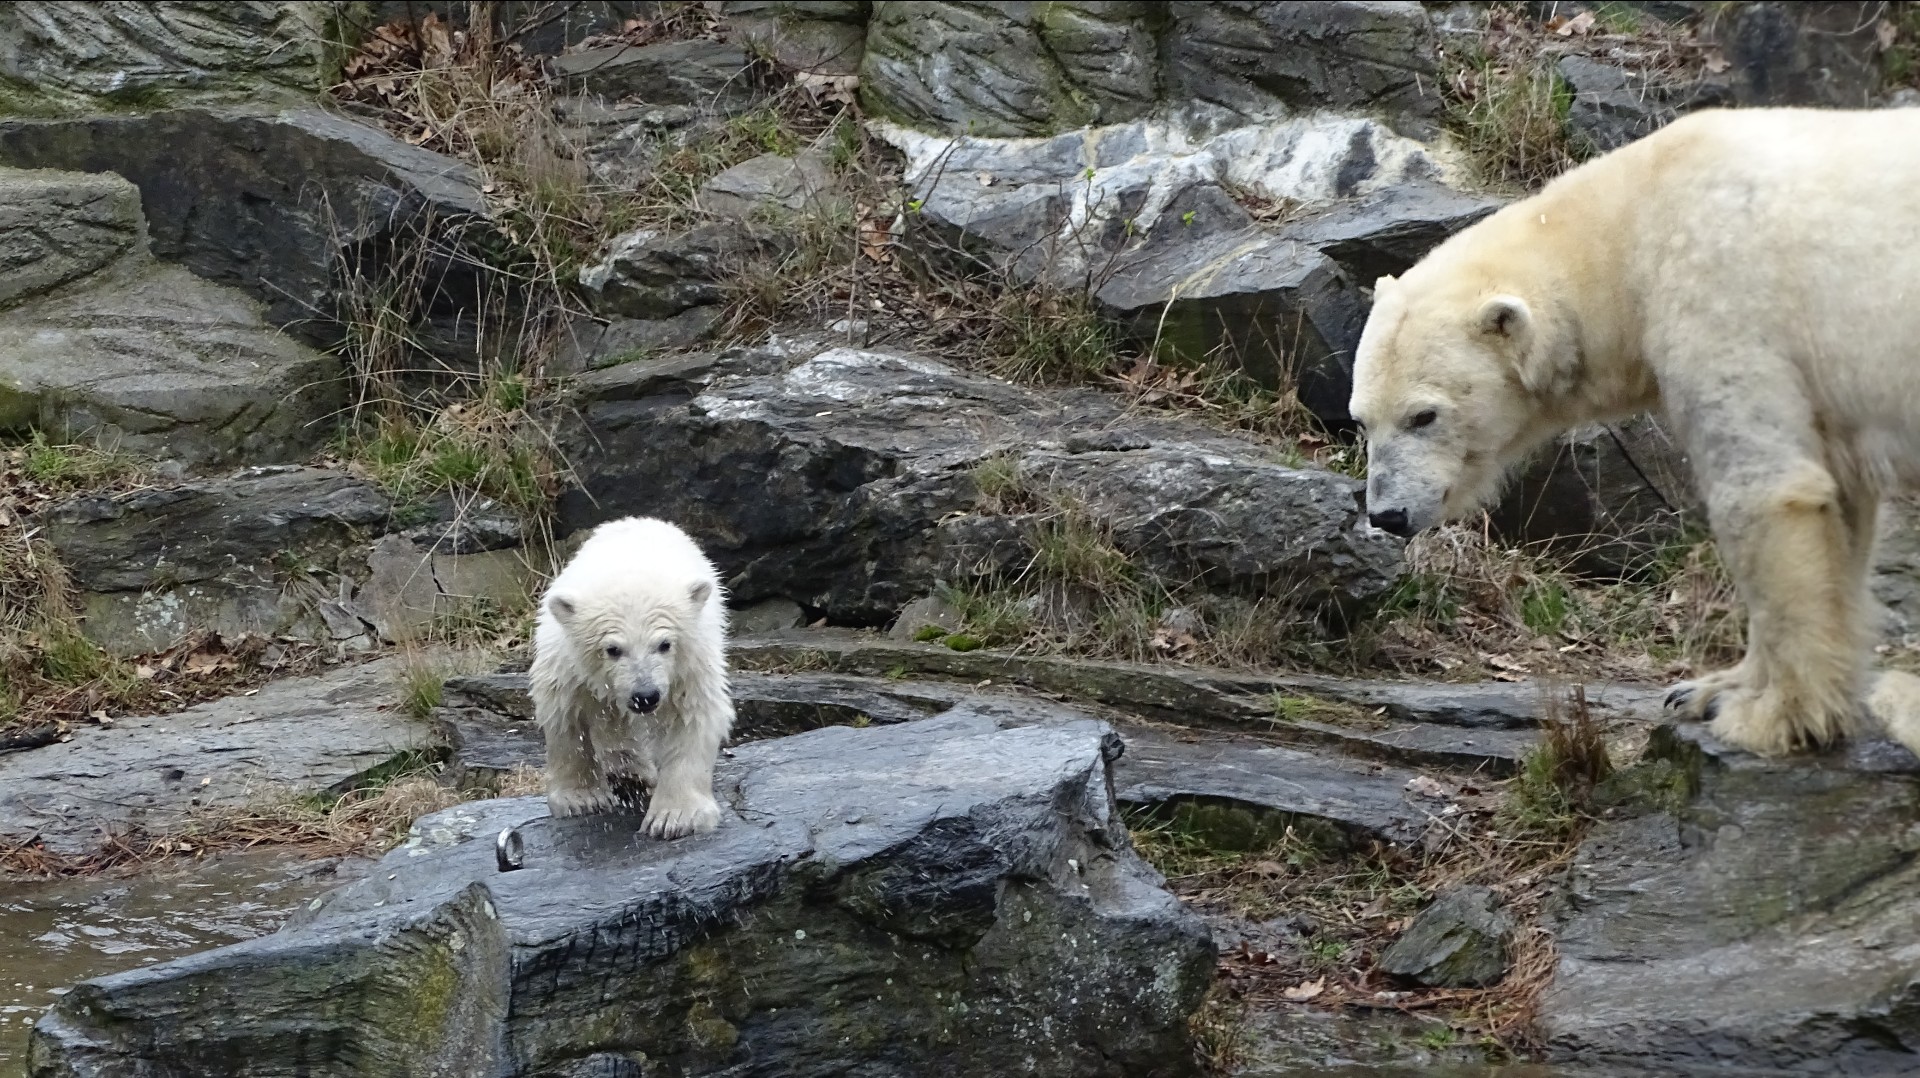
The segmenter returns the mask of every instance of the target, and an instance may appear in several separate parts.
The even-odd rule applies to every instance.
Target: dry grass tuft
[[[1445,678],[1518,680],[1538,676],[1643,680],[1682,677],[1738,659],[1744,642],[1744,617],[1734,588],[1709,538],[1687,533],[1653,547],[1621,580],[1594,580],[1568,570],[1579,554],[1504,544],[1484,524],[1449,526],[1421,536],[1409,544],[1407,573],[1362,628],[1356,650],[1368,665]]]

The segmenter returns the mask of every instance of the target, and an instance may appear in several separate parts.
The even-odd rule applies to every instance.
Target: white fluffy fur
[[[1865,587],[1880,497],[1920,475],[1920,110],[1827,111],[1781,110],[1703,111],[1578,169],[1444,243],[1399,280],[1382,279],[1356,358],[1351,412],[1369,431],[1369,510],[1404,511],[1413,530],[1472,511],[1496,494],[1506,471],[1569,426],[1660,408],[1685,446],[1719,546],[1750,611],[1749,652],[1737,666],[1676,687],[1669,702],[1691,718],[1709,718],[1720,740],[1767,755],[1831,743],[1851,731],[1860,708],[1869,610]],[[1920,752],[1920,680],[1889,673],[1878,682],[1869,705],[1895,735]]]
[[[713,765],[734,721],[725,659],[726,611],[717,572],[695,543],[675,525],[650,518],[627,518],[598,526],[549,588],[539,612],[530,680],[535,716],[547,739],[547,796],[553,816],[567,816],[612,810],[619,803],[610,780],[614,775],[644,784],[652,791],[642,828],[655,837],[670,838],[714,830],[722,815],[712,792]],[[640,714],[628,701],[657,692],[657,707]]]

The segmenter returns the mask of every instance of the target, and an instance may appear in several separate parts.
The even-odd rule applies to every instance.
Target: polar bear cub
[[[612,780],[636,781],[651,791],[642,829],[654,837],[669,839],[714,830],[722,817],[712,791],[713,766],[735,718],[725,669],[726,611],[716,570],[693,540],[672,523],[650,518],[625,518],[598,526],[545,593],[538,616],[530,681],[536,721],[546,737],[549,812],[558,817],[610,811],[620,804]]]

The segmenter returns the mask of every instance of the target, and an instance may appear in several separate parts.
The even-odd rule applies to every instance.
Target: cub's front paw
[[[550,790],[547,794],[550,815],[557,818],[579,816],[612,812],[620,807],[620,801],[612,790],[604,787],[599,788]]]
[[[694,834],[711,832],[719,826],[721,811],[716,801],[709,795],[691,795],[670,799],[662,797],[657,790],[650,808],[642,822],[642,829],[653,838],[674,839]]]

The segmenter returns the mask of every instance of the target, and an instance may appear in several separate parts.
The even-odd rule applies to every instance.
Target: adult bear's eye
[[[1431,408],[1416,414],[1408,423],[1408,430],[1417,430],[1432,425],[1437,419],[1437,412]]]
[[[610,658],[617,659],[621,657],[624,652],[622,647],[616,644],[611,644],[606,646],[604,650],[606,655]]]
[[[672,646],[670,641],[663,641],[658,646],[657,651],[663,654],[669,652]]]

